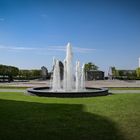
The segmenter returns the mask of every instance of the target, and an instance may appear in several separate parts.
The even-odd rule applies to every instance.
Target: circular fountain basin
[[[108,89],[106,88],[96,88],[86,87],[85,90],[79,91],[74,90],[72,91],[62,91],[64,90],[57,91],[53,91],[49,88],[51,87],[37,87],[28,89],[27,88],[27,92],[31,94],[32,95],[42,96],[47,97],[89,97],[100,96],[104,96],[109,94],[108,91]]]

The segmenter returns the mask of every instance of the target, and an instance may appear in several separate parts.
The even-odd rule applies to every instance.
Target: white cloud
[[[75,52],[86,53],[90,53],[94,51],[96,51],[96,49],[90,48],[83,48],[77,47],[73,47],[73,51]],[[51,46],[46,50],[57,51],[66,51],[66,46]]]
[[[52,51],[65,51],[65,49],[66,51],[65,46],[49,46],[47,49],[47,50]]]
[[[45,48],[43,47],[38,48],[32,47],[22,47],[12,46],[8,46],[0,45],[0,49],[7,50],[11,50],[26,51],[66,51],[66,47],[64,46],[50,46]],[[96,49],[91,48],[87,48],[73,47],[73,51],[75,52],[82,53],[90,53],[96,51]]]
[[[95,51],[96,51],[96,49],[90,48],[83,48],[77,47],[73,47],[73,48],[75,52],[88,53]]]
[[[27,47],[29,48],[25,47],[11,47],[8,49],[19,50],[26,50],[24,51],[29,50],[36,50],[36,48],[31,48]]]
[[[20,47],[12,46],[8,46],[0,45],[0,49],[9,50],[24,50],[22,51],[26,50],[24,51],[29,50],[35,50],[37,48],[33,48],[27,47],[29,48],[25,47]]]

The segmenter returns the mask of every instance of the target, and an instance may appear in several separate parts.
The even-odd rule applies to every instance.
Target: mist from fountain
[[[53,59],[53,63],[54,67],[53,73],[52,90],[53,91],[65,91],[63,92],[72,91],[80,91],[85,89],[85,79],[84,64],[81,69],[80,64],[80,63],[78,60],[76,63],[76,67],[75,76],[74,76],[73,72],[73,68],[72,59],[73,58],[72,47],[70,43],[68,43],[66,47],[66,57],[63,63],[64,67],[63,81],[61,83],[60,76],[60,71],[59,60]],[[74,77],[75,77],[75,81],[74,82]]]

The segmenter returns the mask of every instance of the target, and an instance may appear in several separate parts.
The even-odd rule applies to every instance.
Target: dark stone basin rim
[[[85,88],[89,91],[88,92],[84,91],[74,92],[60,92],[62,91],[57,92],[53,91],[47,91],[49,92],[45,91],[42,90],[46,89],[50,89],[50,87],[37,87],[33,88],[27,89],[28,93],[30,93],[34,95],[40,96],[51,97],[87,97],[100,96],[104,96],[109,94],[108,91],[108,89],[106,88],[97,88],[87,87]],[[96,91],[93,91],[94,90]]]

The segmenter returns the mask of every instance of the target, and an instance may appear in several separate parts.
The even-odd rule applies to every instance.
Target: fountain
[[[84,90],[84,87],[85,83],[84,85],[85,80],[84,75],[85,75],[84,68],[84,64],[81,70],[80,66],[80,62],[78,60],[76,63],[75,82],[74,83],[74,78],[72,61],[72,48],[70,44],[71,43],[68,43],[67,48],[66,55],[66,59],[64,59],[64,71],[62,84],[61,85],[60,74],[59,60],[53,59],[53,63],[54,67],[53,73],[52,90],[53,91],[57,92],[62,91],[66,92],[69,91],[69,92],[76,91]]]
[[[80,61],[76,61],[75,75],[74,73],[72,59],[73,58],[72,47],[70,43],[68,43],[66,47],[66,58],[64,59],[63,66],[64,64],[63,80],[60,79],[60,71],[59,60],[54,58],[53,59],[53,71],[52,82],[50,87],[39,87],[28,89],[28,93],[31,93],[39,96],[54,97],[87,97],[104,95],[108,95],[108,89],[104,88],[97,88],[85,87],[85,77],[84,64],[83,64],[81,69],[80,65]]]

